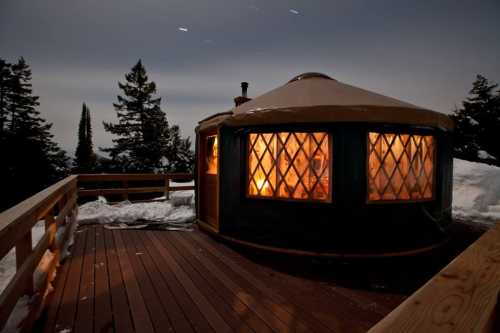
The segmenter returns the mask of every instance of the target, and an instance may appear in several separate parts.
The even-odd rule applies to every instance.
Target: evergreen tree
[[[183,139],[181,136],[179,127],[175,125],[170,128],[170,139],[168,155],[169,161],[168,172],[192,172],[194,163],[194,154],[191,148],[191,142],[189,138]]]
[[[119,137],[113,140],[114,146],[101,150],[109,153],[114,164],[120,165],[123,172],[154,172],[163,171],[165,156],[169,141],[169,129],[166,117],[160,106],[161,98],[156,98],[156,84],[148,79],[145,69],[140,60],[125,76],[126,82],[118,84],[124,95],[118,95],[118,102],[113,104],[117,112],[118,124],[104,123],[105,130]]]
[[[0,174],[2,185],[0,204],[5,208],[22,200],[58,180],[67,173],[67,159],[66,155],[53,140],[53,136],[50,132],[52,124],[46,122],[35,108],[39,105],[38,97],[33,95],[31,81],[31,71],[24,59],[20,58],[18,62],[10,67],[10,77],[5,94],[5,103],[8,113],[4,125],[1,146],[2,154],[6,157],[2,160]]]
[[[4,138],[3,137],[4,131],[4,125],[6,124],[7,120],[8,113],[10,109],[9,107],[8,100],[9,89],[12,83],[12,71],[11,64],[0,58],[0,139]]]
[[[74,168],[74,172],[79,173],[90,173],[94,171],[96,161],[96,157],[93,151],[92,134],[91,123],[90,110],[84,102],[83,104],[81,118],[79,123],[78,138],[78,142],[75,154]]]
[[[462,108],[456,109],[450,117],[455,122],[454,141],[454,153],[456,157],[468,160],[490,163],[500,165],[500,91],[496,90],[498,86],[497,84],[492,84],[488,79],[478,74],[469,93],[470,95],[462,104]]]

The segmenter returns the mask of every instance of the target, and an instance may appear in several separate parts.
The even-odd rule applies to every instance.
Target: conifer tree
[[[0,203],[3,209],[17,202],[53,183],[66,174],[67,170],[67,158],[65,153],[53,140],[53,136],[50,132],[52,124],[48,123],[42,118],[36,108],[39,104],[38,97],[33,95],[31,81],[31,71],[24,59],[20,58],[17,63],[10,66],[10,79],[5,92],[6,104],[8,112],[3,129],[2,153],[5,157],[1,164],[0,176],[2,185]],[[14,187],[17,191],[8,191]]]
[[[454,141],[454,152],[455,156],[467,160],[483,162],[500,165],[500,91],[496,90],[499,85],[491,83],[488,79],[478,74],[469,93],[470,95],[462,104],[462,108],[456,109],[450,117],[455,122]]]
[[[183,139],[181,136],[179,127],[175,125],[170,128],[170,140],[168,156],[169,160],[168,172],[192,172],[194,164],[194,154],[191,148],[191,142],[189,138]]]
[[[145,69],[140,59],[135,66],[125,75],[126,83],[119,82],[119,88],[123,91],[123,95],[118,96],[118,102],[113,104],[117,113],[118,123],[104,123],[105,130],[119,137],[113,140],[114,146],[101,150],[109,153],[114,164],[121,166],[122,171],[133,172],[156,172],[163,171],[166,152],[169,141],[169,130],[166,115],[160,108],[161,98],[155,97],[156,91],[156,84],[148,79]]]
[[[93,151],[92,135],[91,122],[90,111],[85,103],[83,103],[81,117],[79,124],[78,137],[78,142],[75,154],[74,168],[74,172],[81,173],[92,173],[95,168],[96,157]]]
[[[7,120],[8,113],[10,108],[9,107],[8,100],[9,88],[12,83],[12,73],[11,64],[0,58],[0,139],[3,138],[4,132],[4,125],[6,124]]]

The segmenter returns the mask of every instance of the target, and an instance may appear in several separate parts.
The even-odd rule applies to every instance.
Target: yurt
[[[242,83],[242,96],[236,97],[233,110],[216,114],[201,121],[197,127],[196,154],[197,218],[202,229],[225,240],[264,250],[315,256],[365,257],[410,255],[433,249],[446,241],[446,227],[451,221],[452,170],[451,121],[446,115],[343,83],[321,73],[305,73],[295,77],[285,84],[254,99],[247,98],[247,82]]]

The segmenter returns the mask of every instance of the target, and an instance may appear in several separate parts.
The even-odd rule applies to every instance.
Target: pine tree
[[[170,128],[170,140],[168,150],[167,158],[169,162],[168,171],[171,172],[192,172],[194,163],[194,154],[191,148],[191,142],[189,138],[183,139],[181,136],[179,127],[175,125]]]
[[[96,157],[93,151],[92,135],[91,122],[90,111],[86,104],[83,102],[81,117],[79,124],[78,137],[78,142],[75,154],[74,172],[79,173],[90,173],[94,172],[96,160]]]
[[[20,58],[18,62],[11,66],[11,79],[7,87],[5,95],[8,114],[6,119],[2,144],[2,154],[6,157],[2,160],[0,174],[2,186],[0,204],[4,208],[21,200],[60,179],[67,171],[67,158],[65,154],[53,140],[53,136],[50,132],[52,124],[48,123],[42,118],[36,108],[39,104],[38,97],[33,95],[31,81],[31,71],[24,59]],[[14,187],[17,191],[8,191]]]
[[[122,171],[131,172],[157,172],[163,170],[163,163],[169,141],[169,128],[165,113],[160,109],[161,98],[155,98],[156,90],[156,84],[148,79],[145,69],[140,60],[125,76],[126,83],[119,82],[119,86],[124,95],[118,95],[118,102],[113,104],[117,113],[118,123],[114,124],[104,122],[105,130],[119,137],[113,140],[114,146],[101,150],[109,153],[114,164],[121,166]]]
[[[454,141],[454,156],[464,159],[489,163],[500,165],[500,91],[495,91],[499,85],[490,83],[488,79],[478,74],[469,93],[470,95],[462,104],[462,109],[456,109],[450,117],[455,122]]]
[[[8,113],[10,108],[9,107],[8,100],[9,88],[12,83],[12,71],[11,64],[0,58],[0,139],[3,138],[4,130],[4,125],[6,124],[7,120]]]

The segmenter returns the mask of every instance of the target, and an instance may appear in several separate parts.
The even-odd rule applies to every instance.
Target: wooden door
[[[209,134],[201,135],[200,140],[200,158],[199,162],[200,168],[199,172],[200,180],[200,219],[211,226],[218,230],[218,186],[219,164],[219,154],[218,135],[215,133]]]

